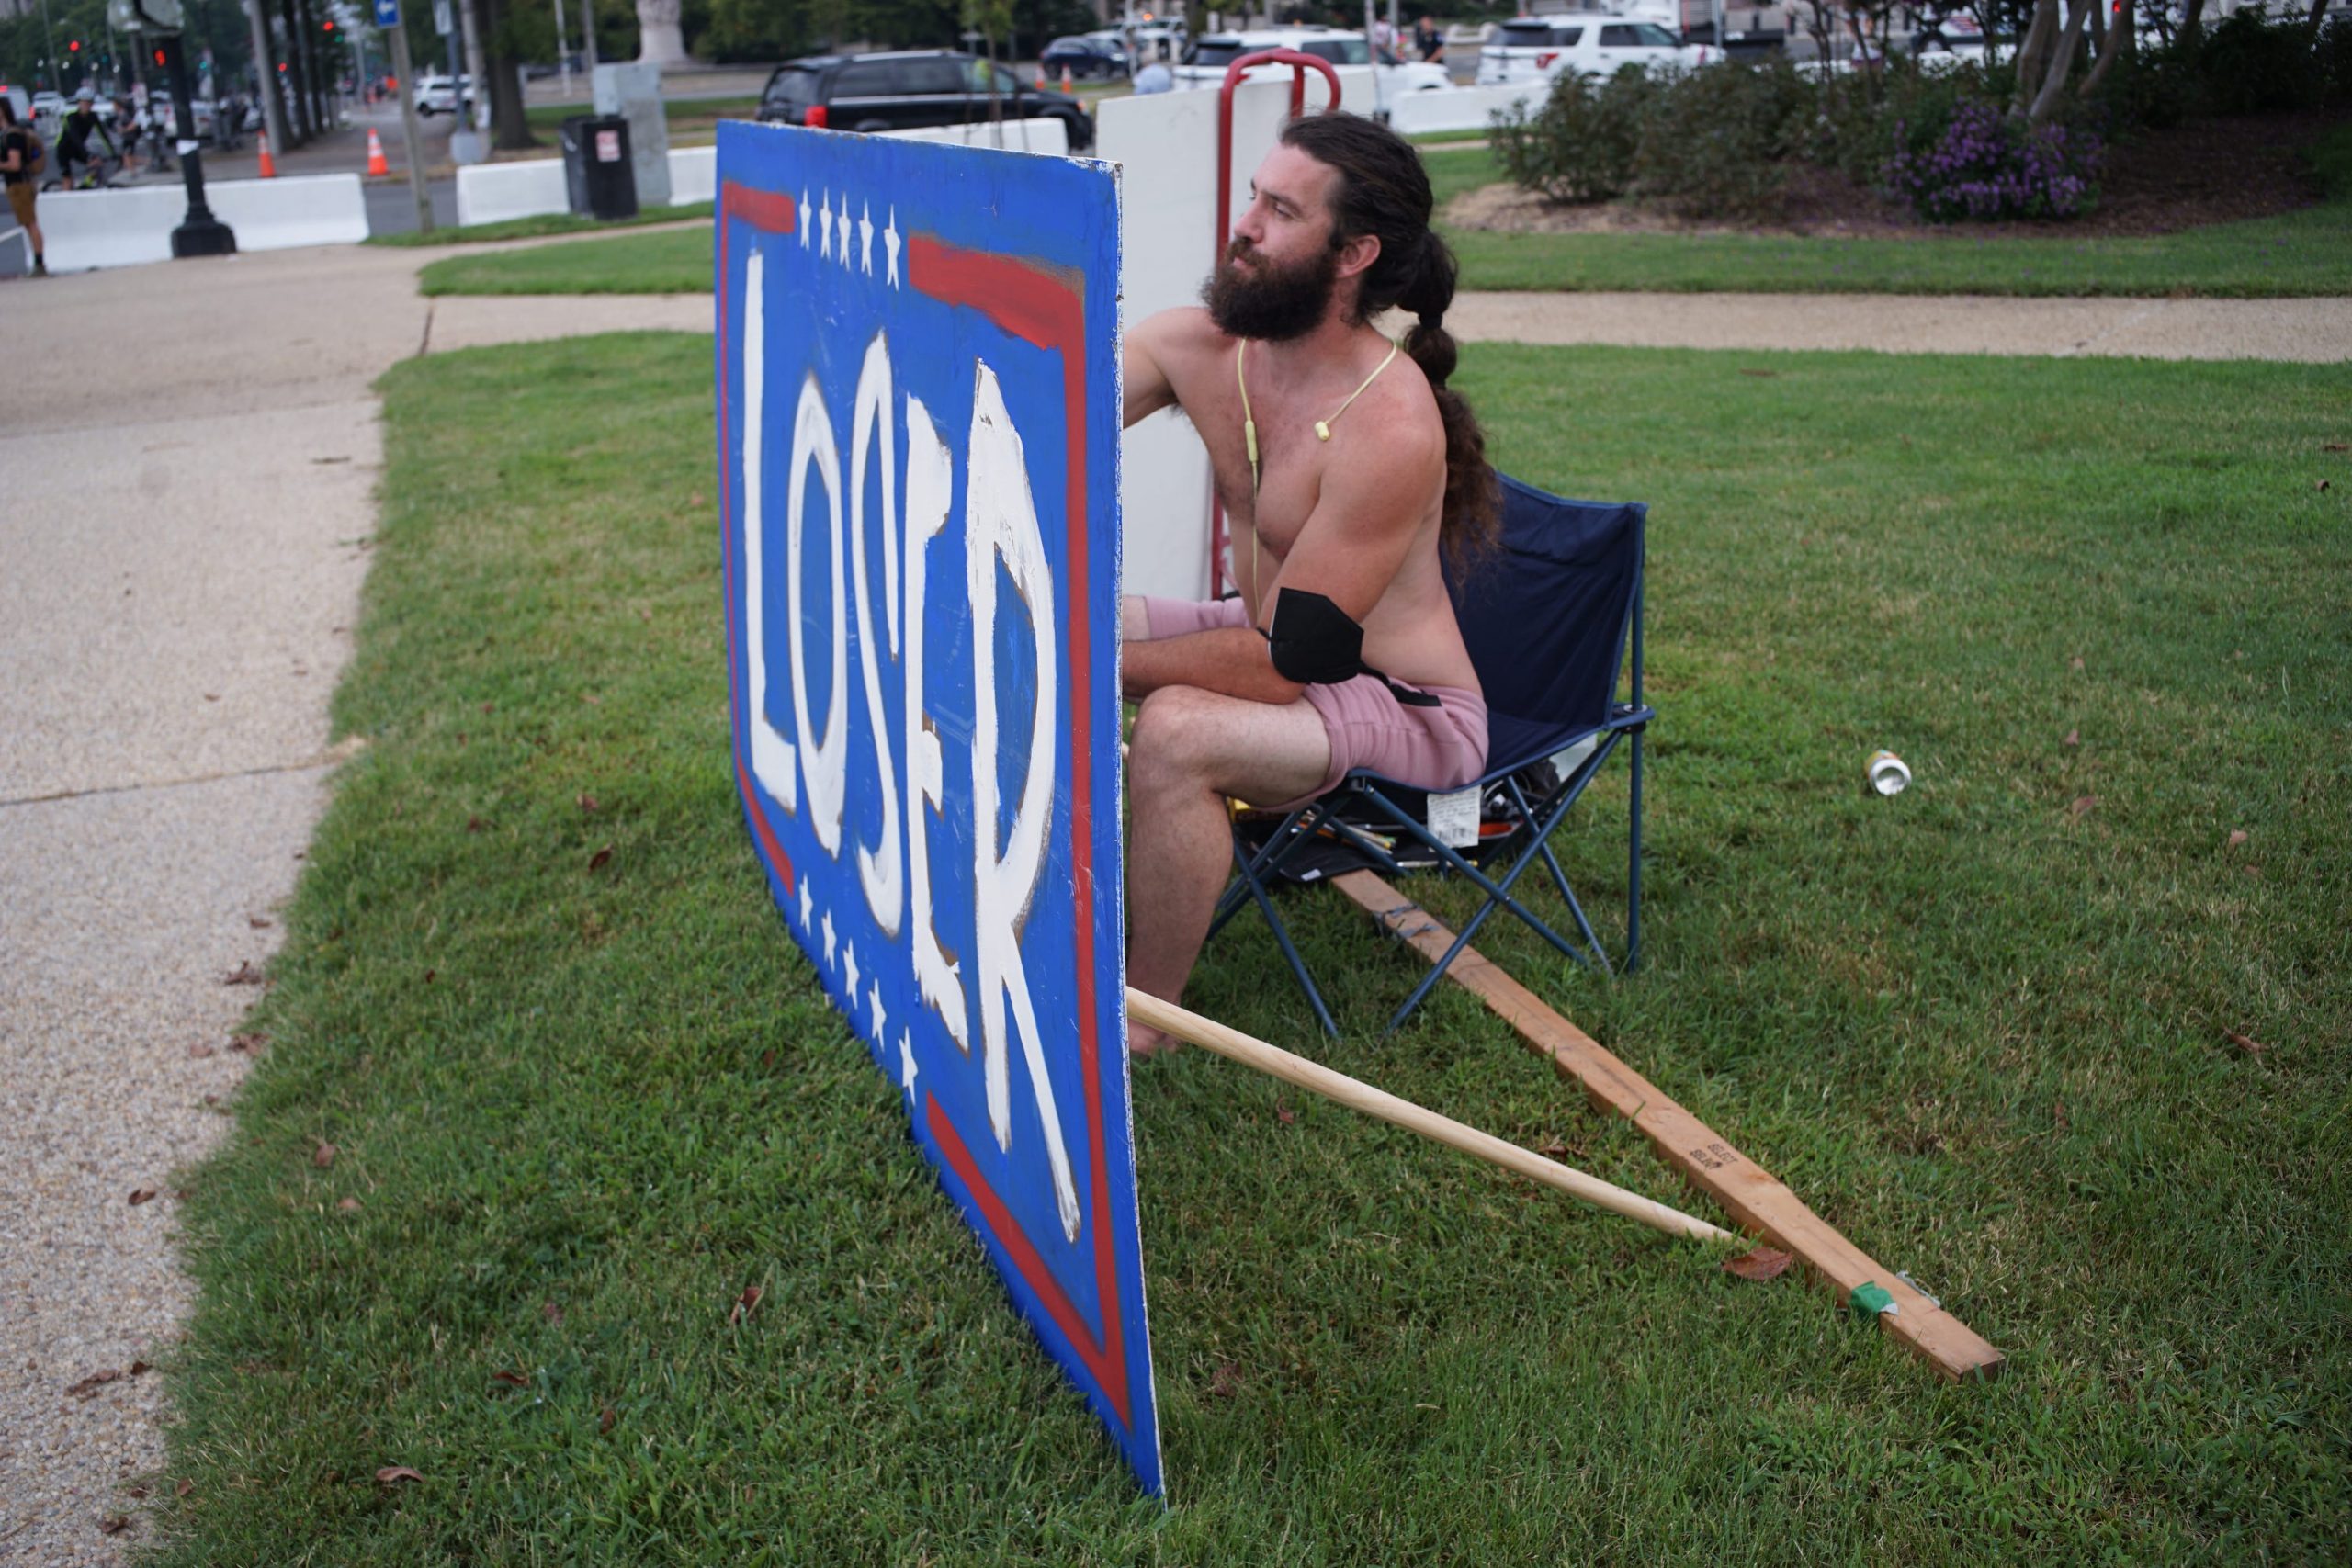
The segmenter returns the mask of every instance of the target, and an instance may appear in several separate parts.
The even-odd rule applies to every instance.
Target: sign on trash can
[[[719,125],[716,263],[718,418],[734,772],[752,842],[782,915],[853,1032],[896,1089],[913,1137],[1001,1275],[1014,1304],[1085,1397],[1148,1492],[1162,1491],[1146,1308],[1125,1055],[1117,648],[1120,522],[1119,186],[1104,164],[729,121]]]

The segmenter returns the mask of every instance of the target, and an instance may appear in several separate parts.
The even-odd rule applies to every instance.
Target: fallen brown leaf
[[[127,1517],[120,1515],[109,1515],[101,1519],[98,1528],[104,1535],[112,1536],[123,1533],[130,1528],[130,1522]]]
[[[1571,1152],[1564,1141],[1555,1139],[1534,1151],[1546,1158],[1565,1163]]]
[[[543,1317],[550,1324],[560,1325],[564,1316],[563,1310],[559,1303],[552,1301],[543,1302],[542,1312]]]
[[[263,973],[249,962],[241,962],[236,969],[223,976],[220,983],[227,986],[246,985],[261,985],[266,980]]]
[[[2245,1055],[2259,1056],[2267,1049],[2266,1045],[2254,1040],[2244,1034],[2233,1031],[2225,1031],[2225,1039]]]
[[[355,1197],[347,1196],[338,1201],[337,1208],[340,1212],[352,1213],[360,1211],[363,1207],[362,1201]]]
[[[601,698],[594,694],[582,694],[582,701],[588,705],[601,705]]]
[[[2323,493],[2331,489],[2331,480],[2322,478],[2317,483],[2316,489]]]
[[[2053,1100],[2052,1114],[2055,1130],[2062,1135],[2069,1132],[2070,1122],[2066,1109],[2062,1100]]]
[[[586,813],[594,813],[599,809],[599,803],[592,795],[582,792],[577,797],[577,804],[580,809]]]
[[[2076,797],[2068,807],[2070,816],[2079,818],[2093,809],[2098,800],[2095,795],[2086,795]]]
[[[470,833],[479,833],[484,830],[487,826],[485,820],[478,817],[469,817],[466,825],[466,830]]]
[[[379,1483],[388,1485],[406,1482],[422,1482],[424,1478],[420,1472],[410,1467],[395,1465],[379,1468],[375,1473],[375,1478]]]
[[[517,1387],[529,1387],[529,1380],[522,1373],[507,1370],[502,1370],[492,1373],[493,1381]]]
[[[93,1373],[70,1385],[66,1392],[70,1394],[85,1400],[95,1396],[99,1388],[122,1379],[127,1375],[120,1368],[107,1368]]]
[[[760,1286],[747,1286],[731,1307],[728,1320],[729,1325],[733,1326],[745,1322],[755,1309],[763,1293]]]
[[[158,1190],[148,1188],[134,1189],[128,1196],[129,1206],[140,1206],[153,1200],[159,1195]]]
[[[2063,744],[2068,747],[2079,746],[2080,741],[2079,731],[2075,729],[2070,729],[2064,740]]]
[[[2071,671],[2080,671],[2086,669],[2086,663],[2084,658],[2078,655],[2071,658],[2069,667]]]
[[[704,504],[704,497],[703,492],[697,491],[690,492],[689,505],[697,508]]]
[[[2234,849],[2244,845],[2248,840],[2249,834],[2245,829],[2233,829],[2228,834],[2225,847]]]
[[[2345,443],[2335,442],[2324,443],[2322,450],[2334,453],[2352,450],[2352,446]]]
[[[256,930],[269,929],[274,923],[268,918],[257,917],[248,917],[249,929]]]
[[[598,1428],[600,1433],[610,1432],[616,1419],[616,1412],[612,1405],[607,1404],[602,1408],[599,1415]]]
[[[126,1495],[136,1500],[143,1500],[149,1494],[149,1488],[142,1484],[135,1484],[126,1488]]]
[[[318,1140],[311,1156],[313,1165],[320,1168],[331,1168],[339,1152],[338,1146],[323,1140]]]
[[[429,985],[434,983],[437,974],[437,970],[434,968],[427,968],[423,975],[423,983]]]
[[[599,870],[611,860],[613,850],[609,844],[597,849],[591,856],[587,863],[587,869],[592,873]]]
[[[269,1043],[270,1036],[266,1032],[256,1032],[232,1034],[230,1043],[232,1049],[243,1054],[256,1055]]]
[[[195,1489],[195,1483],[192,1479],[184,1477],[177,1482],[175,1488],[175,1495],[184,1499],[191,1495]]]
[[[1294,1125],[1297,1119],[1297,1111],[1286,1106],[1277,1105],[1276,1111],[1278,1122],[1283,1125]]]
[[[198,1042],[190,1045],[188,1054],[191,1058],[198,1059],[209,1058],[217,1054],[217,1048],[209,1043]]]
[[[128,1375],[134,1378],[141,1375],[152,1369],[152,1365],[142,1360],[134,1360],[128,1371]]]
[[[1238,1393],[1241,1382],[1240,1368],[1237,1362],[1228,1360],[1220,1363],[1214,1371],[1205,1393],[1208,1398],[1229,1398]]]
[[[1755,1282],[1769,1281],[1786,1272],[1792,1262],[1792,1255],[1759,1244],[1747,1253],[1726,1260],[1722,1266],[1724,1271],[1741,1279]]]

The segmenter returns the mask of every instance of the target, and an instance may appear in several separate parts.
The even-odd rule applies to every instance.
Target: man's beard
[[[1203,288],[1201,297],[1216,326],[1228,336],[1280,342],[1300,338],[1319,324],[1328,310],[1336,279],[1339,256],[1337,249],[1320,246],[1312,257],[1286,267],[1266,261],[1259,252],[1257,265],[1246,265],[1238,258],[1253,254],[1253,248],[1238,240]]]

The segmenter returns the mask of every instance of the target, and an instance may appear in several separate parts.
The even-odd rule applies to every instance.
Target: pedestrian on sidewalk
[[[29,128],[20,123],[12,99],[0,93],[0,180],[5,180],[6,192],[12,213],[28,236],[32,254],[32,276],[47,276],[43,237],[35,215],[41,146]]]

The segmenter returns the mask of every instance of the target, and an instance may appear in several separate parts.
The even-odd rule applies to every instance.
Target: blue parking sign
[[[717,406],[734,771],[752,838],[773,895],[837,1008],[899,1093],[913,1136],[1000,1271],[1015,1305],[1088,1401],[1148,1491],[1162,1490],[1147,1322],[1125,1053],[1118,688],[1119,194],[1116,170],[1103,164],[728,120],[718,137]]]
[[[398,0],[374,0],[374,22],[379,28],[385,29],[396,28],[401,24]]]

